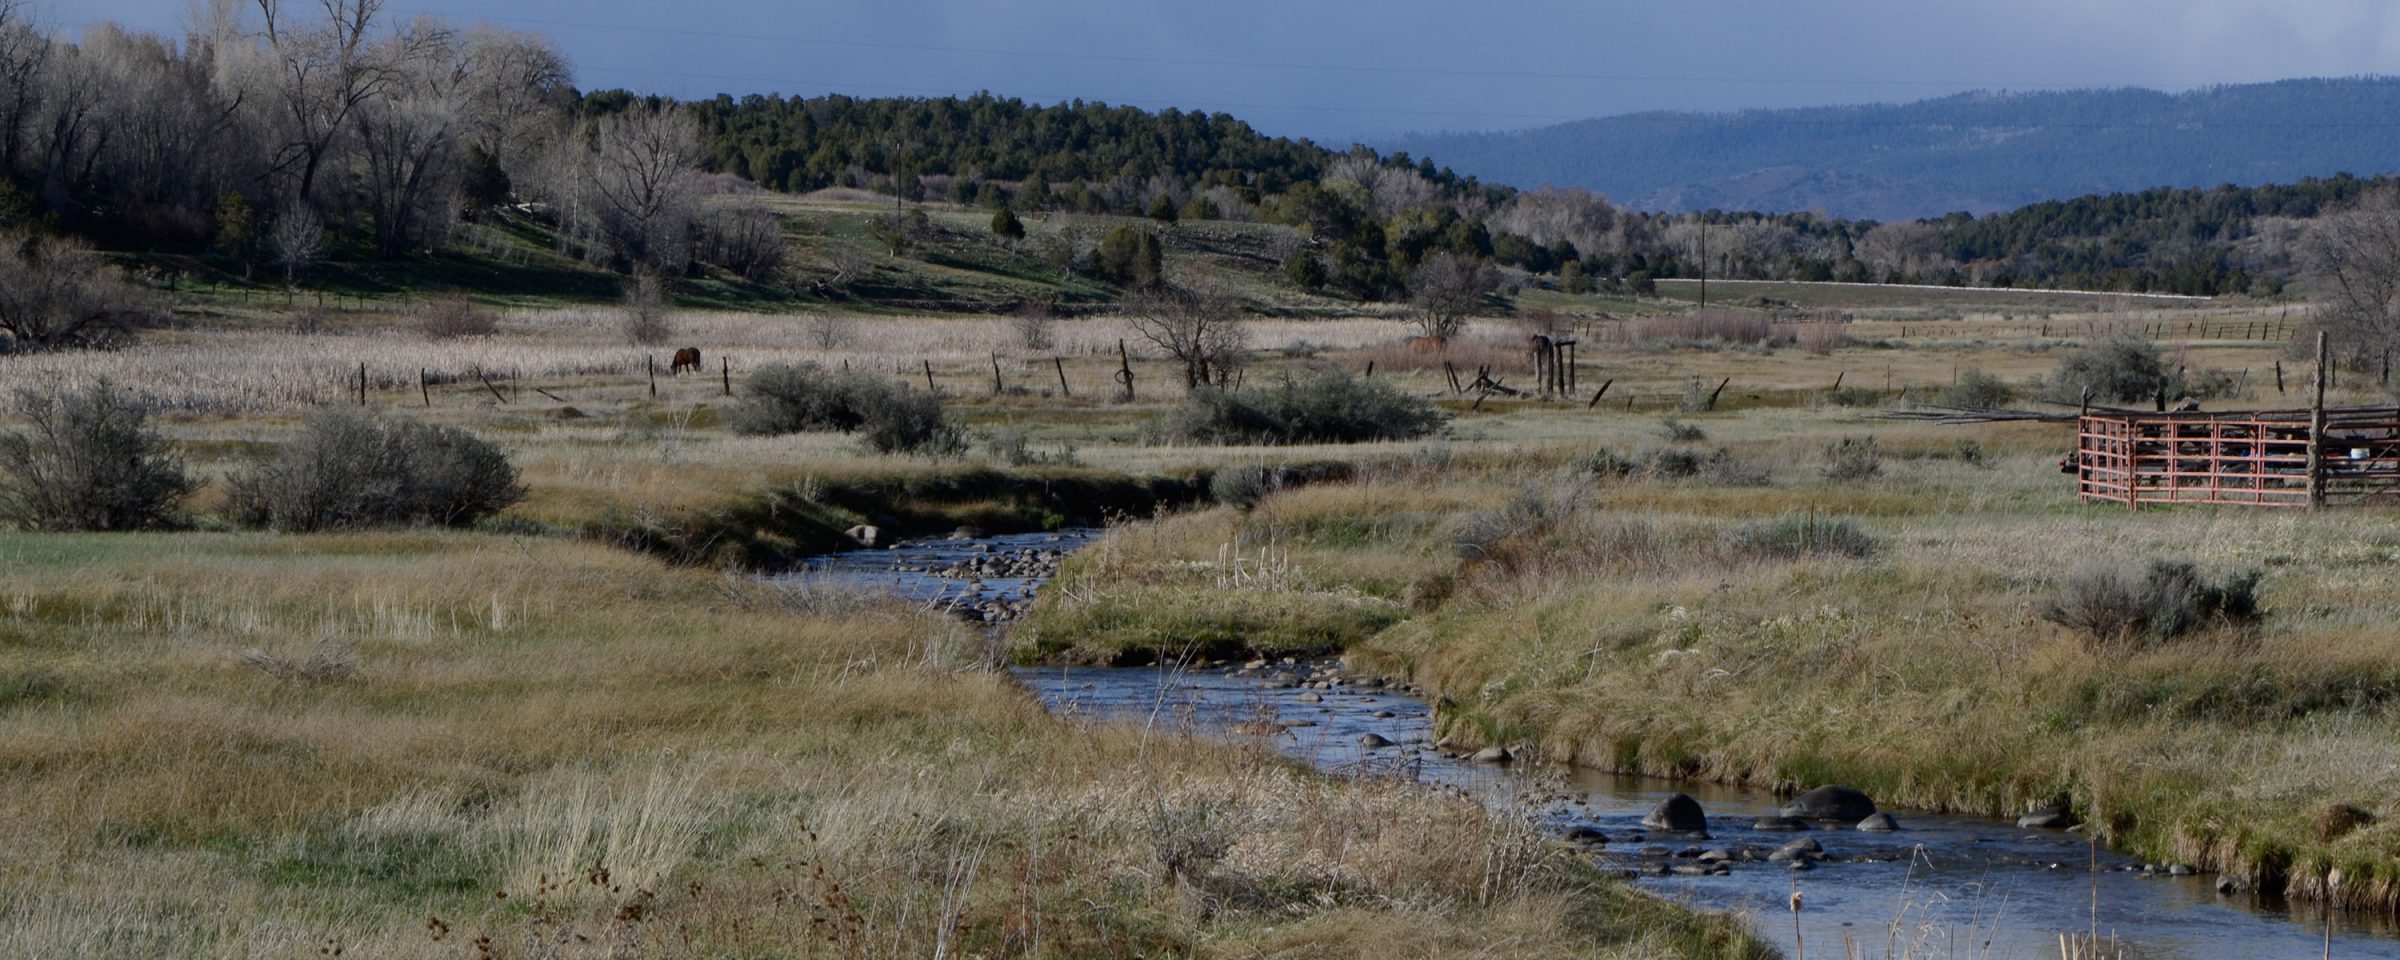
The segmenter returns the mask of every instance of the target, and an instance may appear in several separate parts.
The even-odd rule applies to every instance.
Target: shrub
[[[521,500],[525,494],[514,466],[500,447],[460,428],[336,408],[311,416],[299,437],[229,479],[228,509],[234,519],[289,531],[392,525],[468,526]]]
[[[1960,374],[1955,383],[1936,397],[1937,405],[1977,410],[1988,410],[2003,407],[2014,399],[2015,392],[2006,382],[1977,370],[1969,370]]]
[[[1720,537],[1720,545],[1730,553],[1741,556],[1781,559],[1795,559],[1811,556],[1867,557],[1878,547],[1873,538],[1849,520],[1836,518],[1812,511],[1793,511],[1772,519],[1745,524],[1725,531]]]
[[[1472,513],[1462,520],[1453,538],[1454,549],[1463,558],[1498,558],[1506,542],[1522,537],[1536,537],[1556,528],[1583,508],[1589,500],[1590,484],[1576,472],[1568,471],[1544,481],[1527,482],[1510,501],[1499,509]]]
[[[1823,472],[1827,479],[1839,481],[1851,481],[1867,479],[1878,475],[1881,469],[1882,455],[1872,435],[1861,438],[1844,436],[1825,448],[1826,465]]]
[[[493,312],[477,306],[462,295],[446,294],[431,298],[416,309],[417,326],[421,333],[430,339],[451,339],[476,336],[488,336],[497,331],[497,317]]]
[[[0,353],[109,345],[134,329],[162,319],[163,313],[151,297],[122,271],[79,242],[23,232],[13,228],[0,230]]]
[[[2096,401],[2112,402],[2150,400],[2163,393],[2171,395],[2180,392],[2179,378],[2166,367],[2154,342],[2120,334],[2103,339],[2063,356],[2057,371],[2049,380],[2048,399],[2064,403],[2078,403],[2087,387]]]
[[[626,290],[620,309],[619,322],[620,332],[629,344],[637,346],[655,346],[667,343],[674,338],[676,330],[674,319],[665,301],[660,281],[655,274],[643,273]]]
[[[745,384],[745,396],[729,411],[729,424],[736,433],[767,436],[824,429],[859,436],[864,446],[877,453],[920,453],[939,457],[966,452],[966,431],[946,413],[938,396],[910,391],[887,379],[864,373],[829,373],[813,364],[767,366],[754,373]]]
[[[2100,647],[2138,647],[2170,640],[2209,626],[2247,627],[2260,617],[2256,593],[2261,574],[2255,570],[2235,572],[2213,582],[2186,560],[2153,560],[2141,574],[2114,568],[2091,570],[2071,578],[2040,612],[2042,619],[2076,630]]]
[[[180,460],[168,453],[166,440],[148,426],[145,408],[104,381],[75,391],[18,389],[15,402],[28,427],[0,434],[0,521],[31,530],[121,531],[169,526],[176,520],[173,504],[198,486],[187,475]]]
[[[1662,421],[1660,432],[1662,437],[1672,443],[1682,443],[1699,442],[1706,439],[1706,432],[1700,427],[1670,418]]]
[[[1220,469],[1211,476],[1210,495],[1215,502],[1247,511],[1252,509],[1274,489],[1275,473],[1260,465],[1244,464]]]
[[[500,447],[459,428],[335,407],[312,415],[296,438],[259,456],[228,480],[227,514],[238,522],[291,532],[393,525],[468,526],[517,502],[526,494],[514,466]]]
[[[1427,435],[1439,427],[1445,417],[1430,401],[1404,392],[1385,381],[1362,379],[1338,369],[1324,369],[1286,380],[1278,387],[1253,392],[1204,388],[1193,391],[1179,407],[1169,413],[1161,428],[1166,437],[1192,442],[1235,444],[1343,443],[1411,439]]]

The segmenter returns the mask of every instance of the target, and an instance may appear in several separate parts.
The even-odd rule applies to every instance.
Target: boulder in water
[[[2021,829],[2063,830],[2075,826],[2078,822],[2065,804],[2052,804],[2032,810],[2019,818],[2016,825]]]
[[[1371,749],[1378,749],[1392,745],[1392,741],[1378,734],[1372,733],[1366,733],[1359,736],[1358,743],[1363,747]]]
[[[1651,829],[1690,833],[1705,833],[1707,826],[1705,813],[1697,801],[1685,794],[1677,793],[1663,800],[1644,817],[1642,824]]]
[[[871,548],[876,546],[881,536],[881,529],[875,525],[861,524],[852,527],[845,531],[845,536],[861,547]]]
[[[1886,812],[1878,812],[1862,820],[1857,824],[1856,829],[1867,832],[1892,832],[1901,829],[1896,819]]]
[[[1837,821],[1855,823],[1877,812],[1876,804],[1863,792],[1850,787],[1838,785],[1826,785],[1803,793],[1782,807],[1778,812],[1783,816],[1810,820]]]
[[[1796,832],[1810,829],[1808,822],[1795,817],[1779,816],[1763,816],[1756,819],[1753,825],[1753,830],[1765,832]]]
[[[1505,764],[1513,761],[1513,755],[1507,748],[1499,746],[1491,746],[1478,751],[1472,756],[1476,762]]]

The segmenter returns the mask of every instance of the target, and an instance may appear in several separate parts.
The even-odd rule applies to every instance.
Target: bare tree
[[[676,327],[673,316],[665,299],[662,285],[656,274],[642,271],[627,287],[620,309],[620,331],[629,343],[636,346],[655,346],[667,343],[674,338]]]
[[[347,134],[360,107],[382,94],[397,76],[389,56],[394,52],[369,43],[369,35],[384,0],[317,0],[325,21],[312,27],[303,25],[281,0],[255,0],[262,24],[258,35],[272,80],[269,88],[278,131],[271,169],[290,183],[289,195],[303,205],[315,201],[318,179]]]
[[[1427,258],[1410,274],[1409,285],[1415,312],[1410,319],[1425,336],[1446,339],[1459,333],[1487,295],[1498,287],[1498,274],[1488,259],[1441,251]]]
[[[783,264],[786,251],[782,218],[771,210],[751,202],[731,202],[714,206],[699,217],[697,234],[699,259],[725,268],[752,282],[763,283],[773,280]]]
[[[1920,222],[1879,223],[1861,235],[1854,246],[1854,255],[1885,280],[1902,275],[1920,275],[1942,264],[1943,258],[1939,230],[1931,224]]]
[[[287,286],[292,283],[297,271],[318,261],[326,252],[326,237],[321,223],[314,214],[301,206],[280,213],[270,229],[268,243],[277,264],[283,267]]]
[[[836,242],[828,245],[822,253],[829,276],[815,284],[820,292],[837,294],[846,293],[853,285],[869,276],[873,267],[873,260],[868,254],[850,245]]]
[[[2387,188],[2366,196],[2347,209],[2318,218],[2302,238],[2302,250],[2311,281],[2327,304],[2320,320],[2342,351],[2353,353],[2384,350],[2400,344],[2400,189]]]
[[[389,82],[381,93],[358,106],[355,122],[361,157],[358,174],[378,250],[390,257],[427,244],[455,217],[456,186],[461,165],[458,135],[463,125],[465,86],[471,65],[457,36],[437,20],[421,17],[389,45],[388,60]]]
[[[21,168],[24,142],[42,93],[41,75],[51,53],[52,43],[32,21],[29,0],[0,0],[0,173],[17,174]]]
[[[1144,338],[1165,351],[1182,365],[1187,389],[1227,385],[1246,358],[1248,332],[1233,301],[1214,293],[1167,287],[1156,293],[1128,299],[1127,309],[1132,327]]]
[[[699,136],[696,123],[679,105],[641,102],[594,123],[590,188],[592,208],[601,235],[617,256],[629,262],[665,269],[681,269],[689,258],[689,237],[697,191]]]

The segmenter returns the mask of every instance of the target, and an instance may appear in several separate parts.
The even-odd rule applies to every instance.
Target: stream
[[[1578,843],[1604,869],[1623,873],[1657,895],[1746,916],[1762,938],[1792,953],[1791,894],[1802,893],[1801,933],[1810,954],[1871,957],[2057,957],[2059,933],[2097,930],[2105,942],[2113,934],[2125,957],[2212,960],[2322,956],[2400,958],[2400,928],[2383,918],[2354,914],[2325,917],[2315,906],[2247,892],[2218,893],[2215,876],[2171,876],[2170,867],[2090,847],[2081,833],[2016,828],[2014,822],[1892,809],[1902,829],[1883,834],[1821,824],[1800,833],[1753,830],[1755,818],[1775,814],[1782,801],[1763,790],[1625,776],[1584,768],[1484,761],[1434,744],[1431,708],[1403,684],[1343,674],[1333,663],[1255,661],[1206,667],[1022,668],[1014,676],[1055,712],[1200,736],[1266,738],[1278,751],[1336,775],[1399,777],[1464,790],[1496,806],[1521,811]],[[1066,554],[1096,538],[1097,530],[968,539],[922,540],[819,558],[796,576],[884,590],[979,621],[1006,622]],[[1708,818],[1707,838],[1645,830],[1640,822],[1662,800],[1679,792],[1698,800]],[[1802,870],[1766,857],[1803,837],[1822,846],[1823,856]]]

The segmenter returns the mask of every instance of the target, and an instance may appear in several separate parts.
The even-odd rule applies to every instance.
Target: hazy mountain
[[[1528,188],[1548,184],[1591,188],[1631,207],[1656,210],[1820,211],[1833,216],[1887,220],[2009,210],[2037,201],[2165,186],[2253,185],[2347,172],[2364,175],[2400,170],[2400,77],[2364,77],[2216,87],[2176,95],[2138,88],[2013,94],[1971,93],[1912,103],[1753,111],[1720,114],[1642,113],[1569,123],[1519,132],[1411,135],[1376,144],[1434,160],[1463,174]]]

